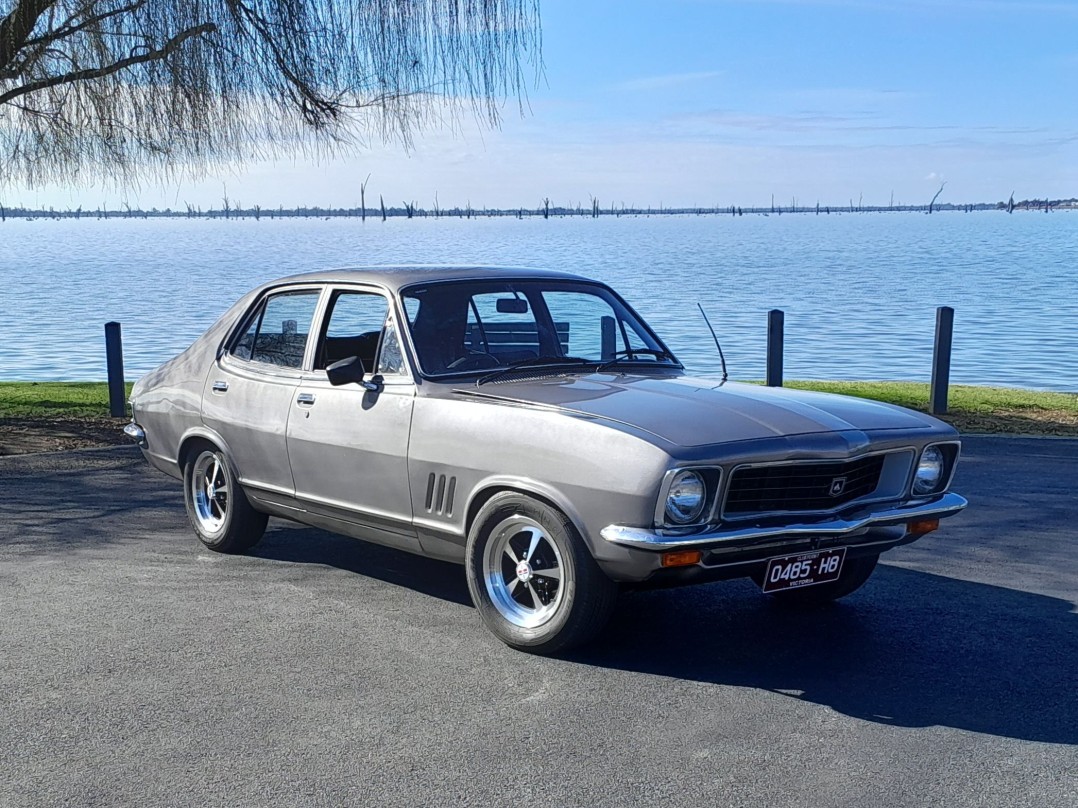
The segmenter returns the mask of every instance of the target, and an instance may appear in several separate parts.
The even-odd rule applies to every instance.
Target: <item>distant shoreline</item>
[[[903,205],[858,205],[830,206],[772,205],[760,207],[634,207],[613,205],[603,209],[595,199],[590,207],[563,207],[546,204],[537,208],[485,208],[463,207],[426,209],[406,203],[404,207],[381,207],[329,208],[315,207],[277,208],[225,206],[207,209],[191,206],[181,210],[152,208],[148,210],[127,207],[120,209],[32,209],[0,206],[0,223],[9,220],[116,219],[199,219],[203,220],[329,218],[365,219],[411,218],[519,218],[572,218],[682,216],[737,216],[828,215],[883,213],[963,213],[993,211],[1005,213],[1022,212],[1051,213],[1078,210],[1078,198],[1056,200],[1027,200],[1011,203],[991,203]]]

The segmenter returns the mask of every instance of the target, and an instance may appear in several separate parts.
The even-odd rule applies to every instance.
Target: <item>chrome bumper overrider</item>
[[[966,507],[967,501],[957,494],[947,493],[932,500],[878,509],[867,509],[853,513],[846,518],[836,518],[815,522],[762,526],[736,527],[689,535],[664,535],[651,529],[613,525],[604,528],[599,532],[604,539],[612,543],[632,547],[664,550],[779,537],[793,537],[809,535],[838,535],[854,533],[871,527],[894,525],[916,520],[951,516]]]

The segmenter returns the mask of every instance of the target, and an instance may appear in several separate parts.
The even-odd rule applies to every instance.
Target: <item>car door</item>
[[[413,550],[420,549],[411,521],[412,513],[407,468],[407,454],[415,387],[403,357],[388,297],[374,288],[340,287],[330,289],[309,370],[303,375],[293,397],[287,431],[288,453],[298,501],[307,510],[352,526],[351,532],[364,538]],[[333,362],[354,356],[362,358],[367,379],[378,386],[373,391],[354,383],[336,387],[330,384],[325,368]]]
[[[207,377],[203,395],[202,416],[204,424],[221,436],[241,482],[255,498],[280,495],[290,498],[295,493],[287,451],[286,427],[296,389],[302,376],[311,328],[322,289],[318,287],[307,286],[279,291],[266,296],[253,307],[237,337],[214,365]]]

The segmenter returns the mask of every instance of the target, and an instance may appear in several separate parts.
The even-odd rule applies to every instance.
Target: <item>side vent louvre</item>
[[[428,481],[425,500],[425,507],[428,513],[436,513],[450,518],[453,514],[456,480],[455,476],[447,479],[446,475],[438,475],[431,473],[428,477]]]
[[[433,472],[428,476],[428,482],[425,501],[425,508],[429,513],[432,509],[433,495],[436,476]]]

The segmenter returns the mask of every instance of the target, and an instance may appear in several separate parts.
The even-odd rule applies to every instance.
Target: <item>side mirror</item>
[[[325,367],[330,385],[341,386],[352,383],[358,384],[368,391],[376,391],[381,388],[375,381],[365,381],[365,373],[362,361],[359,357],[353,356],[335,362]]]

